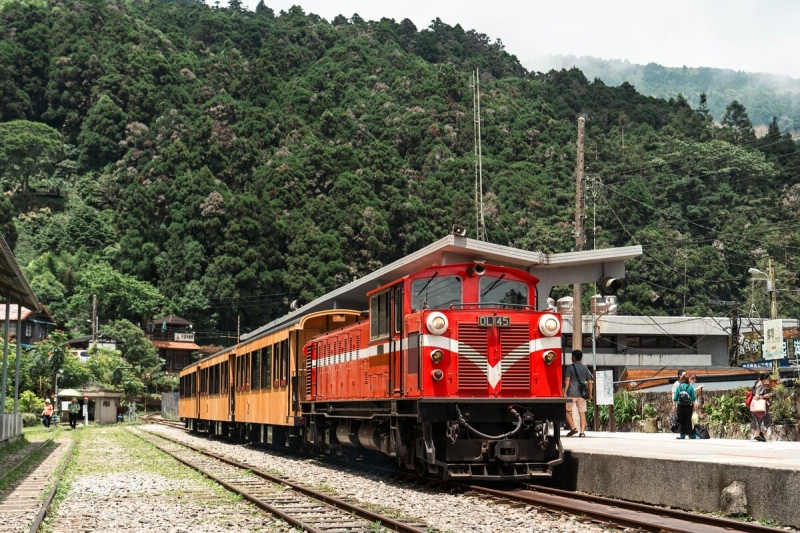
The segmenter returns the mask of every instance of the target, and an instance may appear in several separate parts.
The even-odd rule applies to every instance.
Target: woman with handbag
[[[753,416],[751,424],[751,428],[754,432],[754,440],[762,442],[766,442],[766,433],[771,425],[771,418],[769,414],[769,400],[771,396],[769,385],[770,374],[766,372],[761,372],[753,388],[753,398],[750,405],[750,409]]]

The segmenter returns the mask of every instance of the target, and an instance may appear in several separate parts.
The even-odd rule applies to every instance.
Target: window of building
[[[626,346],[633,348],[657,349],[661,348],[674,349],[693,349],[697,346],[692,336],[679,336],[653,335],[651,336],[630,336],[626,337]]]

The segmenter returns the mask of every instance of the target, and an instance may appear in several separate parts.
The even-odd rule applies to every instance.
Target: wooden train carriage
[[[183,369],[180,374],[180,388],[179,415],[181,419],[191,421],[189,425],[192,429],[199,429],[201,424],[205,427],[209,427],[215,422],[223,423],[229,421],[231,396],[230,391],[231,382],[229,370],[231,351],[226,350],[213,355]]]
[[[281,442],[291,434],[286,429],[301,425],[300,403],[305,397],[305,369],[301,355],[302,347],[312,336],[355,323],[361,315],[360,311],[339,309],[322,311],[303,316],[290,324],[274,328],[227,349],[186,368],[181,374],[180,417],[189,420],[189,427],[205,430],[213,434],[230,435],[266,442]]]

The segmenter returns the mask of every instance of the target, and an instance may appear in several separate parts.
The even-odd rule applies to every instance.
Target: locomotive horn
[[[475,276],[473,275],[481,276],[485,273],[486,269],[484,265],[479,263],[476,264],[468,268],[467,272],[469,276]]]

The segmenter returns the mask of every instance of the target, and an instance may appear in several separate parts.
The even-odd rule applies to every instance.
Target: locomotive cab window
[[[388,338],[390,331],[390,313],[391,309],[390,302],[390,293],[389,290],[373,295],[370,300],[370,339],[373,340]]]
[[[504,279],[504,276],[496,277],[492,277],[484,276],[480,278],[479,287],[479,303],[485,306],[488,305],[504,308],[518,308],[528,304],[528,296],[529,292],[528,285],[522,282]]]
[[[411,285],[412,311],[418,311],[424,309],[445,309],[452,305],[456,305],[462,303],[462,285],[461,278],[457,276],[438,277],[436,273],[429,277],[414,280]]]

